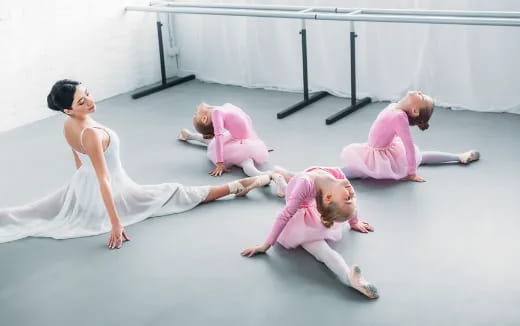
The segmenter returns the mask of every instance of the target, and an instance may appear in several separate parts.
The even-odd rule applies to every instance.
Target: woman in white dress
[[[54,84],[47,98],[48,106],[53,110],[64,112],[68,117],[64,123],[64,134],[67,142],[71,147],[77,169],[69,183],[46,197],[30,204],[12,208],[0,209],[0,243],[11,241],[31,236],[36,237],[49,237],[60,239],[95,235],[111,231],[108,243],[108,248],[121,248],[123,241],[129,239],[124,227],[151,217],[173,214],[189,210],[202,203],[208,202],[230,194],[243,196],[253,188],[263,186],[270,182],[269,177],[263,176],[242,179],[228,184],[217,186],[184,186],[178,183],[165,183],[157,185],[137,185],[126,173],[121,162],[119,152],[119,138],[114,131],[97,123],[89,116],[97,109],[94,101],[87,89],[81,83],[71,80],[60,80]]]

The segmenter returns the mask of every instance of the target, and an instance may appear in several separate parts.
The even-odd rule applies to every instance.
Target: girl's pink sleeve
[[[272,229],[265,242],[270,245],[273,245],[284,228],[288,222],[290,220],[300,207],[302,201],[308,199],[313,196],[313,188],[312,181],[308,180],[308,179],[304,177],[302,178],[298,178],[291,180],[291,183],[294,182],[296,183],[292,189],[291,193],[286,195],[286,205],[279,214],[276,219],[273,225]]]
[[[224,132],[224,119],[223,115],[221,111],[215,109],[212,113],[212,121],[214,130],[215,138],[215,146],[216,156],[217,162],[224,162],[223,153],[223,140],[222,140]]]
[[[396,133],[401,139],[403,143],[405,148],[406,156],[408,167],[408,175],[415,175],[417,170],[416,161],[416,157],[415,148],[411,133],[407,115],[404,111],[402,114],[400,112],[398,115],[393,121]]]

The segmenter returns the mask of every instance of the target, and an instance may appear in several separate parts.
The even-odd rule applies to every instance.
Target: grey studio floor
[[[387,325],[520,325],[520,269],[519,255],[520,203],[518,199],[520,115],[481,113],[436,108],[429,131],[412,130],[414,138],[420,149],[457,152],[478,148],[482,154],[481,160],[468,166],[448,165],[420,167],[419,173],[427,183],[354,180],[360,207],[360,216],[375,226],[375,233],[362,234],[347,230],[340,242],[333,244],[350,265],[359,264],[368,279],[377,285],[381,298],[371,301],[340,283],[328,269],[301,249],[288,251],[276,246],[265,255],[249,259],[239,256],[240,251],[263,241],[284,201],[274,195],[274,186],[254,191],[242,199],[226,198],[181,214],[151,219],[126,228],[132,239],[120,250],[107,250],[107,235],[65,240],[29,238],[0,245],[0,325]],[[254,120],[257,132],[273,150],[270,162],[298,171],[312,165],[338,166],[340,149],[348,143],[365,141],[370,127],[377,114],[387,103],[374,103],[330,126],[325,126],[324,119],[346,105],[348,100],[330,96],[283,120],[276,120],[276,112],[300,100],[301,94],[218,85],[192,81],[138,100],[132,100],[129,93],[98,102],[95,119],[117,131],[121,139],[122,160],[129,175],[140,184],[175,182],[191,185],[218,184],[244,177],[238,169],[217,179],[206,174],[211,168],[204,148],[176,141],[176,137],[181,127],[190,127],[195,106],[202,101],[214,104],[230,102],[243,107]],[[35,200],[66,183],[74,172],[73,157],[62,136],[62,116],[56,116],[0,134],[0,207],[19,205]]]

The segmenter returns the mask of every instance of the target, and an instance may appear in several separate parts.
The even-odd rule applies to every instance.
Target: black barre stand
[[[302,54],[303,76],[303,91],[304,99],[297,103],[284,110],[277,113],[277,119],[283,119],[289,115],[294,113],[315,102],[327,96],[329,93],[322,91],[317,93],[309,97],[308,84],[307,58],[306,30],[306,28],[304,27],[300,30],[302,45]]]
[[[162,33],[162,26],[163,24],[159,21],[157,21],[157,30],[159,50],[160,57],[161,79],[161,84],[157,86],[154,86],[144,90],[132,94],[132,99],[137,99],[157,92],[191,80],[195,79],[195,75],[191,74],[183,77],[174,77],[167,80],[166,75],[165,66],[164,53]]]
[[[350,51],[351,73],[351,105],[344,109],[330,116],[326,120],[326,125],[329,125],[356,111],[366,105],[371,103],[371,98],[367,97],[363,98],[358,101],[356,95],[356,81],[355,58],[355,39],[357,36],[353,30],[350,33]]]

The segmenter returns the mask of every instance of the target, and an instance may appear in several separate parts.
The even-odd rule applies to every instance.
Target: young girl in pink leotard
[[[283,196],[286,185],[285,179],[281,175],[268,171],[261,171],[256,167],[268,161],[269,154],[266,145],[256,134],[251,118],[241,109],[233,104],[227,103],[221,106],[211,106],[203,102],[197,108],[193,120],[194,127],[200,133],[193,133],[186,129],[182,130],[178,138],[184,141],[192,140],[208,145],[207,156],[216,166],[209,174],[215,176],[219,176],[223,173],[229,172],[228,168],[234,165],[241,167],[247,176],[263,176],[257,180],[267,186],[272,178],[277,186],[278,196]]]
[[[393,103],[386,107],[377,117],[370,130],[367,143],[355,143],[344,147],[341,153],[341,158],[343,165],[343,171],[348,178],[400,179],[421,182],[426,181],[416,173],[417,167],[422,164],[456,163],[467,164],[480,158],[480,153],[474,150],[459,154],[427,151],[422,153],[414,144],[409,126],[416,126],[423,130],[428,129],[430,118],[433,112],[433,100],[428,96],[418,91],[411,91],[397,103]]]
[[[327,244],[326,240],[336,241],[340,240],[347,220],[351,228],[360,231],[360,227],[373,231],[372,227],[366,222],[358,221],[355,193],[350,183],[339,168],[313,167],[291,177],[286,190],[286,204],[284,208],[279,214],[270,233],[262,245],[244,250],[241,254],[250,257],[259,253],[264,253],[277,242],[287,249],[301,246],[319,261],[324,263],[338,278],[341,282],[354,288],[370,298],[377,298],[378,294],[375,286],[369,283],[363,278],[360,268],[356,266],[350,268],[340,254],[334,250]]]

